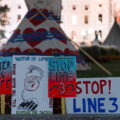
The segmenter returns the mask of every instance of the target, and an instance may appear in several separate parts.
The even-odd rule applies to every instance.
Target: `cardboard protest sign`
[[[1,57],[0,60],[0,94],[11,94],[12,90],[11,82],[12,80],[12,57]]]
[[[119,94],[120,88],[120,78],[114,78],[110,77],[112,78],[83,78],[77,79],[77,88],[76,86],[77,92],[77,97],[75,98],[66,98],[66,113],[69,114],[117,114],[119,113],[120,115],[120,92]]]
[[[49,97],[75,97],[76,95],[76,58],[74,57],[49,57],[48,60],[48,70],[49,74],[48,81],[48,87]]]
[[[51,114],[53,110],[52,105],[52,99],[49,99],[48,96],[48,64],[47,57],[41,56],[43,57],[37,56],[13,56],[13,73],[12,92],[13,93],[12,100],[12,114]]]

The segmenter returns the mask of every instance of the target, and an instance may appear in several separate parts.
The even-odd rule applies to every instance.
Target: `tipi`
[[[54,0],[54,2],[50,2],[50,0],[26,0],[26,3],[28,7],[28,12],[20,24],[14,32],[10,39],[9,40],[5,48],[3,49],[2,50],[2,55],[16,55],[14,54],[20,55],[18,54],[31,55],[63,55],[67,54],[74,55],[76,54],[76,50],[75,48],[69,40],[61,29],[58,23],[60,15],[60,6],[61,0]]]
[[[106,39],[104,43],[102,44],[105,45],[109,46],[114,47],[120,50],[120,28],[116,21],[116,18],[112,28],[111,29],[111,30]]]

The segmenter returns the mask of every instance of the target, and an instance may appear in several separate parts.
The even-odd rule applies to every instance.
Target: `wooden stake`
[[[97,65],[105,72],[109,75],[111,76],[113,74],[109,71],[98,62],[91,56],[83,49],[79,47],[79,45],[71,40],[70,40],[73,44],[79,48],[80,50],[81,51],[91,60]],[[62,107],[61,105],[62,109],[62,114],[65,114],[65,98],[61,98],[61,103]],[[39,12],[44,18],[48,20],[49,23],[49,19],[42,13],[43,9],[41,10],[42,11],[38,10],[38,13],[31,17],[30,19],[34,18],[37,14],[38,15]],[[67,37],[61,29],[57,28],[57,29],[60,33],[64,34],[66,38],[67,38]],[[54,26],[56,25],[54,24],[53,24]]]
[[[45,9],[40,9],[39,12],[34,15],[27,20],[31,20],[44,10]],[[53,2],[49,1],[46,7],[45,5],[46,8],[49,4],[50,7],[54,1],[55,3],[55,0],[52,0],[52,1]]]
[[[78,44],[71,40],[70,40],[73,44],[79,48],[81,52],[82,52],[91,60],[97,65],[105,72],[109,75],[111,76],[113,74],[111,72],[107,70],[107,69],[98,62],[84,50],[85,49],[80,48]],[[61,98],[61,106],[63,116],[65,113],[65,108],[66,110],[65,105],[65,98]],[[48,20],[49,23],[49,19],[42,13],[42,9],[40,12],[38,9],[38,13],[39,13],[47,20]],[[67,37],[61,29],[57,28],[57,29],[60,33],[64,34],[66,38],[67,38]],[[54,23],[53,25],[56,27]],[[33,18],[33,17],[32,16],[32,18]]]
[[[97,65],[104,71],[109,75],[111,76],[113,74],[109,71],[98,62],[91,56],[87,53],[84,49],[80,48],[80,52],[81,51],[89,58]]]
[[[4,115],[5,113],[5,95],[1,95],[1,114]]]
[[[65,115],[66,108],[65,104],[66,106],[65,102],[65,98],[63,96],[61,99],[61,106],[62,114]]]
[[[109,71],[98,62],[91,56],[83,49],[81,47],[80,48],[78,44],[71,40],[72,43],[80,49],[80,51],[84,53],[89,59],[93,61],[93,63],[95,63],[97,65],[105,72],[109,75],[111,76],[113,74]]]

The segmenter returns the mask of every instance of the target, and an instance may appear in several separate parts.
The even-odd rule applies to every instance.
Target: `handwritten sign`
[[[75,98],[66,98],[66,110],[67,114],[115,114],[120,113],[120,92],[119,94],[120,88],[120,78],[81,78],[77,79],[77,88],[76,86],[77,93],[77,97]]]
[[[13,74],[12,91],[13,95],[12,96],[12,114],[52,114],[53,110],[52,105],[52,99],[50,98],[48,98],[48,62],[47,57],[43,56],[13,56]]]
[[[48,73],[49,71],[48,83],[49,97],[75,97],[76,95],[76,58],[74,57],[49,57],[48,60]]]
[[[0,94],[11,94],[12,90],[11,82],[12,80],[12,57],[1,57],[0,60]]]

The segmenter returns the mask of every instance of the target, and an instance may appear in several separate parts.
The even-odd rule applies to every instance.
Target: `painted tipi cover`
[[[57,6],[59,2],[58,1],[60,0],[54,0],[54,2],[50,2],[50,0],[26,0],[26,3],[28,7],[28,11],[29,10],[20,24],[14,32],[10,39],[9,39],[7,44],[5,48],[0,52],[2,52],[1,54],[5,56],[24,54],[25,55],[37,55],[41,54],[46,55],[54,55],[69,54],[74,55],[76,54],[76,50],[75,48],[67,37],[61,29],[58,23],[57,23],[59,19],[58,19],[60,14],[58,11]]]

